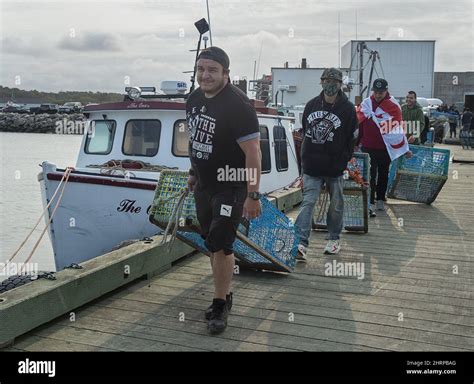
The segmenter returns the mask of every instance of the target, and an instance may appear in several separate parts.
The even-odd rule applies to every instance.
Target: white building
[[[376,61],[372,77],[372,81],[379,77],[385,77],[389,84],[389,91],[395,98],[404,98],[409,90],[413,90],[421,97],[432,98],[434,91],[434,63],[435,41],[416,40],[364,40],[367,50],[363,50],[362,61],[364,69],[363,76],[364,99],[369,88],[369,93],[372,84],[368,84],[370,75],[371,64],[369,60],[369,51],[377,51],[380,59]],[[272,67],[272,102],[282,103],[282,95],[285,106],[292,106],[304,104],[321,92],[320,77],[325,68],[306,68],[306,61],[304,58],[301,67],[295,68]],[[355,96],[359,95],[359,66],[360,56],[358,50],[360,40],[351,40],[341,48],[341,63],[343,74],[354,80],[351,92],[347,94],[352,102],[356,101]],[[278,91],[278,100],[275,99]]]
[[[320,83],[320,77],[325,68],[280,68],[272,67],[272,99],[273,103],[277,102],[282,103],[287,106],[293,106],[305,104],[311,99],[320,93],[322,89]],[[278,100],[275,98],[278,91]]]
[[[388,81],[390,94],[398,98],[404,98],[409,90],[414,90],[419,97],[433,98],[434,84],[434,64],[435,40],[378,40],[351,40],[341,48],[341,66],[351,69],[348,76],[356,82],[350,94],[350,98],[353,102],[356,95],[359,95],[359,76],[360,60],[365,67],[363,75],[363,87],[371,88],[372,84],[368,84],[371,66],[368,50],[379,52],[380,61],[376,61],[372,77],[372,81],[379,77],[384,77]],[[361,61],[358,48],[360,42],[365,42],[367,50],[363,50],[363,56]],[[366,88],[363,95],[365,99],[367,92]]]

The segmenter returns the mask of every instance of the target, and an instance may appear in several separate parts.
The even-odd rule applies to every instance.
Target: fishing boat
[[[43,206],[47,209],[46,220],[54,254],[56,269],[60,270],[73,264],[77,264],[108,252],[126,242],[156,235],[160,230],[150,223],[148,217],[158,179],[163,169],[189,170],[188,145],[189,137],[184,106],[187,95],[187,83],[180,81],[166,81],[161,84],[161,92],[152,87],[127,87],[123,101],[85,106],[84,113],[86,118],[83,139],[74,168],[67,168],[45,161],[41,165],[42,169],[38,176],[41,189]],[[292,184],[299,176],[295,147],[290,130],[295,119],[278,115],[277,109],[267,108],[262,101],[253,100],[260,126],[260,145],[262,153],[262,171],[260,192],[271,193]]]

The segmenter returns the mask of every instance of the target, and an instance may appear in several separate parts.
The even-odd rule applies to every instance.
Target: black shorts
[[[198,185],[194,192],[197,217],[201,226],[201,234],[209,251],[213,253],[223,250],[225,255],[233,254],[233,244],[235,240],[237,229],[242,218],[243,208],[244,203],[247,196],[247,188],[238,187],[219,192],[213,193],[200,189]]]

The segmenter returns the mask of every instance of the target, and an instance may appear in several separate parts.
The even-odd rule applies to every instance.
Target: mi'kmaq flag
[[[392,95],[389,99],[384,99],[374,111],[373,110],[372,100],[370,97],[363,100],[363,102],[357,108],[357,115],[359,123],[361,123],[366,119],[372,119],[379,129],[387,149],[389,155],[392,161],[410,151],[403,127],[401,107],[397,101]]]

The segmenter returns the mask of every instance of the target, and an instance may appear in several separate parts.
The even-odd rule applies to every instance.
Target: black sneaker
[[[226,329],[227,325],[227,321],[229,310],[228,312],[227,302],[221,299],[213,299],[213,307],[210,319],[208,323],[208,329],[211,335],[216,335],[222,333]]]
[[[233,294],[231,291],[230,294],[226,295],[226,298],[227,308],[229,312],[231,311],[233,302]],[[206,309],[205,314],[206,321],[211,319],[212,310],[213,308],[213,304],[212,304]]]

